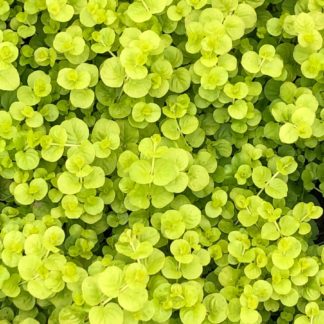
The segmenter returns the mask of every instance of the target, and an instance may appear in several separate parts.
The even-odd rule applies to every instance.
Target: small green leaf
[[[286,183],[282,180],[277,178],[274,178],[269,182],[265,188],[265,190],[266,194],[273,198],[277,199],[281,199],[287,196],[288,192],[288,187]]]
[[[148,299],[148,293],[146,289],[142,288],[131,288],[127,287],[120,292],[118,296],[118,301],[121,307],[122,307],[126,310],[132,312],[136,312],[142,309]]]
[[[252,172],[252,179],[255,185],[259,188],[265,188],[268,182],[271,178],[271,172],[267,167],[261,166],[257,166],[259,167],[254,168]]]
[[[136,161],[130,166],[129,171],[130,178],[137,183],[142,184],[148,184],[152,182],[153,180],[153,172],[151,164],[146,160],[139,160],[137,161]]]
[[[121,288],[123,280],[123,271],[119,268],[116,266],[109,266],[111,267],[107,267],[104,271],[100,273],[96,279],[96,281],[100,290],[108,297],[114,298],[118,296],[120,288]]]
[[[1,90],[10,91],[17,89],[20,83],[20,78],[18,72],[14,66],[12,64],[8,63],[0,62],[0,88]]]
[[[85,301],[88,305],[93,306],[98,305],[102,299],[102,295],[100,289],[99,291],[99,286],[97,281],[95,277],[88,277],[83,280],[82,285],[82,295]]]
[[[283,143],[291,144],[297,141],[299,136],[297,128],[293,124],[289,123],[287,123],[280,127],[279,135],[280,139]]]
[[[58,178],[57,182],[58,188],[62,193],[71,195],[80,192],[82,186],[78,178],[74,175],[68,172],[63,172]]]
[[[33,149],[29,149],[24,152],[22,151],[17,152],[15,155],[16,160],[17,164],[18,167],[23,170],[32,170],[36,168],[38,166],[39,162],[39,156],[37,151]]]
[[[125,72],[123,67],[120,62],[120,59],[116,57],[111,57],[113,58],[106,59],[103,63],[100,69],[100,76],[105,85],[109,87],[118,88],[122,86],[124,81],[125,76]]]
[[[103,306],[96,306],[91,308],[89,312],[89,320],[90,324],[109,324],[111,323],[122,324],[124,319],[124,315],[122,310],[117,303],[108,303],[107,305]]]

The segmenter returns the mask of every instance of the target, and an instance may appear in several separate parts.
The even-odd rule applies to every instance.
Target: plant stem
[[[116,57],[116,55],[110,50],[108,51],[109,53],[112,57]]]
[[[112,298],[108,298],[102,302],[103,307],[104,306],[112,300]]]
[[[150,11],[145,1],[146,0],[141,0],[141,1],[143,5],[146,10],[146,11],[150,12]]]
[[[275,221],[274,223],[276,228],[279,233],[280,233],[280,229],[277,222]]]
[[[78,147],[81,145],[79,144],[68,144],[68,143],[61,145],[63,144],[54,143],[49,144],[52,146],[58,146],[73,147]]]
[[[279,175],[279,171],[277,171],[272,177],[268,182],[267,180],[267,182],[264,187],[264,188],[263,188],[258,192],[257,196],[261,196],[260,195],[263,191],[267,185],[268,186],[271,182],[271,181]]]
[[[175,119],[178,131],[179,131],[180,135],[184,141],[187,146],[190,147],[188,144],[188,143],[183,134],[181,131],[181,129],[177,119]]]
[[[319,189],[315,187],[314,186],[314,190],[315,190],[323,195],[324,195],[324,193]]]
[[[121,97],[123,93],[123,87],[121,87],[121,90],[117,98],[117,102],[119,102]]]

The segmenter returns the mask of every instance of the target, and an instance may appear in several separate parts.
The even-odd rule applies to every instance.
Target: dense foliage
[[[273,323],[324,324],[324,251],[315,221],[323,215],[320,205],[324,190],[324,0],[142,0],[128,1],[106,0],[0,0],[0,320],[0,324],[99,324],[176,323],[193,324],[238,323],[244,324]]]

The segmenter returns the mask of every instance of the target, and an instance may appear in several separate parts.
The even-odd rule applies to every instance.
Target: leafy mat
[[[143,0],[127,1],[105,0],[0,0],[0,324],[154,324],[273,323],[324,324],[324,232],[322,214],[324,183],[324,0]]]

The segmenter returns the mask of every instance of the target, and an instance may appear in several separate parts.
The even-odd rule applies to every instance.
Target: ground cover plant
[[[154,324],[273,323],[324,324],[324,262],[322,209],[324,186],[324,0],[141,0],[129,1],[103,0],[0,0],[0,324],[31,324]]]

